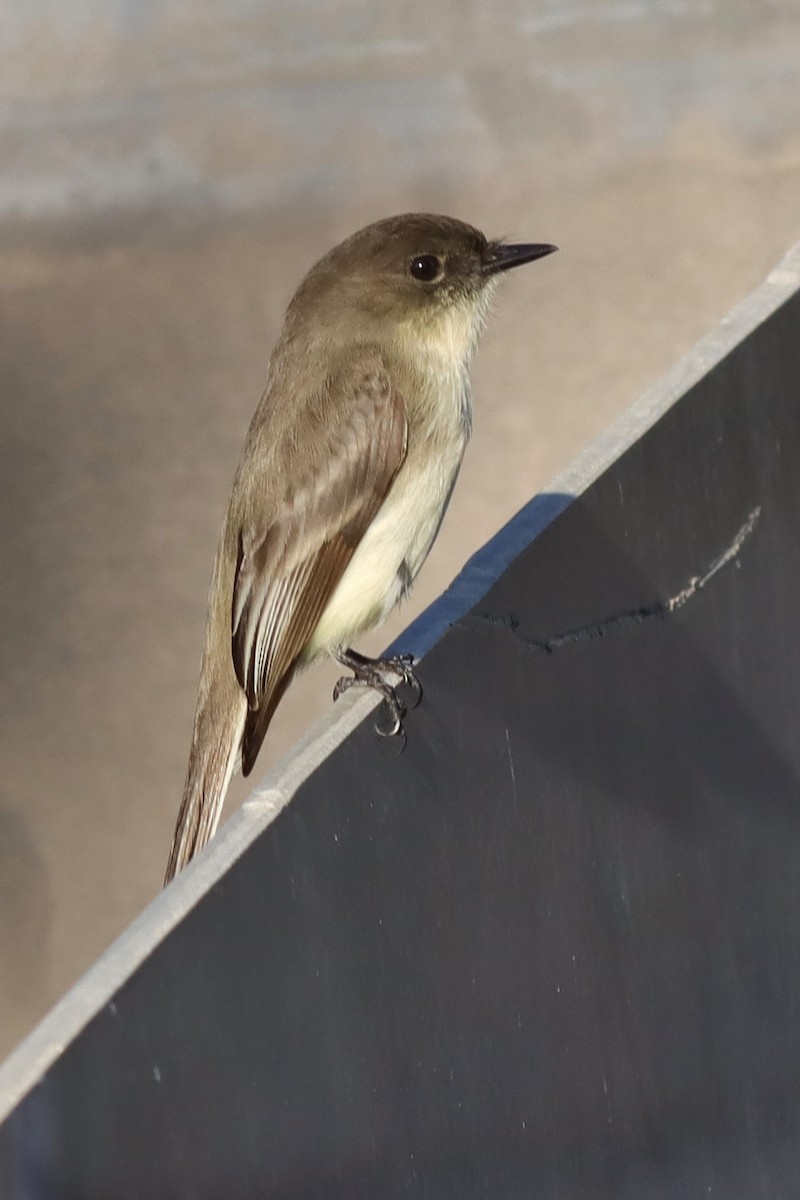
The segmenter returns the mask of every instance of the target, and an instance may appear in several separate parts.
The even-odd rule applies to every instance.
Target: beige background
[[[284,306],[303,273],[319,254],[365,221],[411,208],[448,211],[496,233],[559,243],[562,252],[507,279],[475,367],[476,432],[445,526],[413,597],[398,619],[363,648],[376,650],[438,593],[484,540],[756,283],[800,235],[800,5],[762,0],[621,0],[617,3],[432,0],[386,4],[190,0],[163,6],[147,0],[9,0],[0,19],[0,373],[2,378],[0,588],[0,1052],[8,1050],[126,925],[159,888],[185,767],[210,569],[227,491]],[[259,764],[262,772],[327,704],[337,672],[319,667],[288,694]]]

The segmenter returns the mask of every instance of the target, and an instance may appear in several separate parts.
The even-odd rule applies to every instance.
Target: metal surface
[[[796,916],[800,879],[800,639],[796,615],[800,581],[800,434],[797,401],[800,250],[570,474],[508,527],[410,634],[412,648],[435,642],[421,665],[424,702],[408,719],[405,753],[375,737],[364,700],[348,706],[272,776],[205,854],[143,917],[0,1071],[0,1188],[4,1197],[426,1197],[772,1197],[792,1194],[800,1174],[800,952]]]

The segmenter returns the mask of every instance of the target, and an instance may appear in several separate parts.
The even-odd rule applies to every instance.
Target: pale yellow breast
[[[322,616],[309,645],[306,658],[349,644],[361,633],[384,620],[422,566],[439,529],[461,463],[471,428],[471,407],[467,372],[451,371],[434,375],[441,386],[437,397],[425,396],[422,403],[409,402],[409,431],[407,456],[384,502],[364,536]]]

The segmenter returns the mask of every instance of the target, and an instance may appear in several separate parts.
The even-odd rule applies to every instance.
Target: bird
[[[440,528],[473,426],[469,369],[498,279],[508,270],[553,253],[555,245],[488,239],[479,229],[450,216],[411,212],[373,222],[330,250],[309,270],[290,302],[268,365],[266,386],[251,423],[235,477],[214,563],[188,769],[165,877],[166,885],[206,844],[216,831],[230,778],[239,768],[246,777],[252,770],[274,712],[296,672],[326,653],[355,673],[339,682],[336,694],[354,685],[376,687],[390,704],[392,732],[398,732],[404,709],[387,677],[415,684],[410,658],[368,659],[351,648],[356,637],[379,624],[409,591]]]

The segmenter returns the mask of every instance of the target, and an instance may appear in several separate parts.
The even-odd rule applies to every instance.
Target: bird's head
[[[504,271],[550,254],[557,248],[549,244],[516,244],[487,239],[479,230],[454,218],[427,214],[405,214],[380,221],[363,228],[329,252],[310,270],[291,303],[288,318],[321,323],[327,335],[346,341],[401,341],[440,350],[464,361],[471,354],[485,320],[494,286]]]

